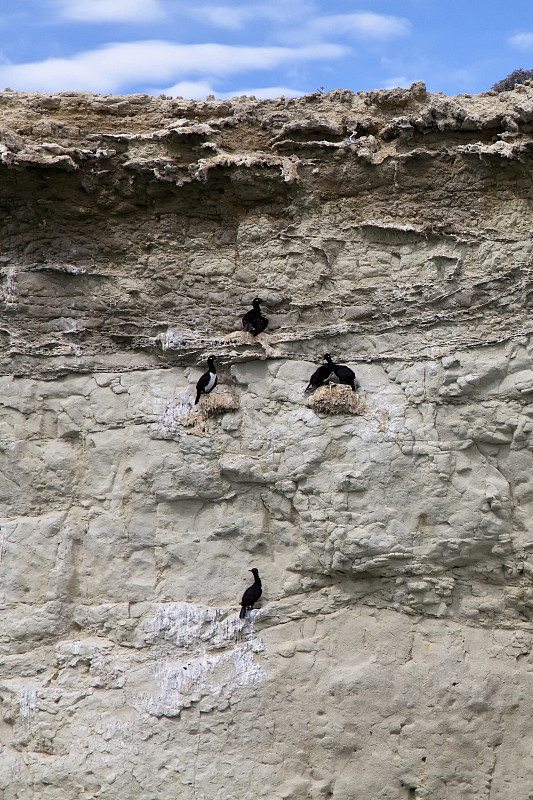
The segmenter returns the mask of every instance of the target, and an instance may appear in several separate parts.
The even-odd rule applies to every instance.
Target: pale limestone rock
[[[211,101],[204,103],[143,95],[95,97],[87,93],[0,93],[2,197],[0,435],[0,792],[6,800],[177,800],[363,800],[514,800],[531,796],[530,744],[533,653],[533,345],[530,307],[532,246],[529,202],[533,89],[450,98],[413,87],[355,95],[341,90],[300,99]],[[314,406],[303,390],[325,351],[353,368],[361,385],[356,408]],[[238,604],[253,565],[260,569],[265,591],[255,610],[240,621]],[[270,326],[256,339],[240,331],[240,317],[258,293]],[[195,384],[210,353],[216,354],[220,386],[194,409]],[[339,401],[347,388],[334,386],[320,392]]]

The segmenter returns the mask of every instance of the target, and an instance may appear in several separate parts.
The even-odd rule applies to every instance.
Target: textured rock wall
[[[0,199],[0,368],[0,795],[7,800],[308,800],[525,800],[533,798],[532,726],[533,677],[533,405],[532,246],[533,86],[475,96],[430,95],[417,83],[411,89],[354,94],[342,91],[292,100],[195,103],[164,98],[0,93]],[[322,407],[306,400],[302,390],[325,349],[356,370],[361,386],[358,406],[344,409],[337,387],[326,389]],[[264,298],[270,329],[256,340],[238,331],[240,316],[257,293]],[[194,386],[209,352],[218,356],[219,388],[193,413]],[[242,624],[237,604],[255,565],[265,581],[262,603]]]

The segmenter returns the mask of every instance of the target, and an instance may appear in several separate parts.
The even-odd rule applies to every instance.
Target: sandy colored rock
[[[297,99],[196,102],[136,95],[1,93],[0,412],[0,793],[5,800],[368,800],[513,800],[532,797],[531,749],[533,644],[533,374],[531,198],[533,87],[475,96],[431,95],[419,82],[407,90],[318,93]],[[327,386],[308,398],[303,391],[325,352],[355,370],[361,389]],[[255,339],[240,330],[240,318],[258,293],[271,324]],[[264,597],[243,623],[238,604],[255,565],[263,578]],[[219,385],[194,408],[195,385],[210,353],[216,356]]]

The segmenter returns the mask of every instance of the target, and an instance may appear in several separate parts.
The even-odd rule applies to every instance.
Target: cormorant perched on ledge
[[[330,354],[326,353],[323,357],[326,363],[318,368],[311,376],[308,385],[304,391],[305,393],[309,393],[326,384],[333,372],[335,366],[331,358]]]
[[[244,591],[241,601],[240,619],[245,619],[246,611],[252,609],[253,605],[258,601],[262,594],[262,583],[257,569],[253,567],[250,571],[254,574],[254,583]]]
[[[252,301],[253,308],[242,316],[242,325],[245,332],[251,333],[255,336],[263,332],[268,327],[268,319],[261,314],[260,305],[258,305],[264,301],[257,297]]]
[[[214,364],[214,356],[209,356],[207,360],[208,370],[198,379],[196,386],[196,396],[195,405],[198,403],[202,394],[209,394],[214,389],[217,384],[217,379],[216,368]]]
[[[359,386],[359,383],[356,379],[356,375],[352,369],[345,365],[340,365],[334,364],[334,372],[338,379],[340,383],[350,386],[354,392],[356,391]]]

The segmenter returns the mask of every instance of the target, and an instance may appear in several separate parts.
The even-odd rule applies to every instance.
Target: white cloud
[[[350,14],[340,14],[314,18],[309,24],[310,29],[323,34],[349,35],[357,38],[371,40],[384,40],[392,37],[406,35],[410,30],[411,25],[407,19],[395,16],[378,14],[370,12],[357,12]]]
[[[511,46],[521,50],[533,50],[533,33],[522,33],[513,36],[509,38],[509,42]]]
[[[247,47],[211,44],[185,45],[154,40],[106,45],[100,49],[82,52],[70,58],[58,58],[23,64],[5,64],[0,66],[0,86],[8,86],[13,89],[38,91],[87,90],[103,93],[126,91],[132,84],[165,85],[173,81],[178,83],[189,77],[202,79],[203,75],[210,80],[225,76],[256,70],[270,70],[283,66],[317,60],[335,59],[345,55],[350,51],[339,45],[325,43],[299,47]]]
[[[234,97],[243,95],[256,97],[258,99],[267,99],[283,97],[300,97],[308,93],[291,88],[282,86],[275,86],[273,87],[267,87],[244,90],[236,90],[229,92],[225,92],[221,97],[230,99]]]
[[[149,22],[162,19],[166,14],[159,0],[57,0],[59,14],[63,19],[89,23],[108,22]]]
[[[383,84],[381,88],[386,89],[393,89],[398,87],[407,88],[411,85],[412,81],[408,80],[405,76],[400,76],[398,77],[394,77],[389,79]]]
[[[188,99],[204,99],[209,95],[216,94],[210,83],[203,81],[181,81],[171,86],[160,91],[154,89],[153,94],[165,94],[174,97],[178,96]]]
[[[230,30],[240,30],[246,23],[258,20],[265,20],[276,23],[281,24],[304,18],[308,18],[314,10],[314,5],[306,0],[294,0],[290,3],[285,0],[272,0],[268,3],[250,4],[244,6],[230,5],[207,5],[196,8],[189,7],[186,12],[191,17],[209,25]]]
[[[361,39],[382,40],[407,34],[410,30],[410,22],[402,17],[360,11],[348,14],[340,14],[314,17],[315,5],[305,0],[272,0],[268,3],[250,4],[245,6],[231,5],[207,5],[187,8],[185,13],[203,23],[230,30],[239,30],[247,24],[262,20],[283,25],[299,22],[298,30],[279,31],[280,35],[304,41],[312,34],[317,35],[332,34],[336,36],[349,35]]]
[[[223,6],[205,6],[195,9],[188,9],[189,16],[198,21],[211,26],[231,30],[239,30],[250,18],[250,14],[251,8],[243,8]]]
[[[305,92],[283,86],[265,87],[241,90],[236,89],[231,91],[223,92],[216,91],[207,81],[181,81],[161,91],[155,91],[154,94],[159,94],[163,93],[173,97],[180,96],[187,99],[204,99],[209,95],[214,95],[218,99],[229,99],[243,95],[256,97],[258,99],[266,99],[282,97],[298,97],[303,96]]]

